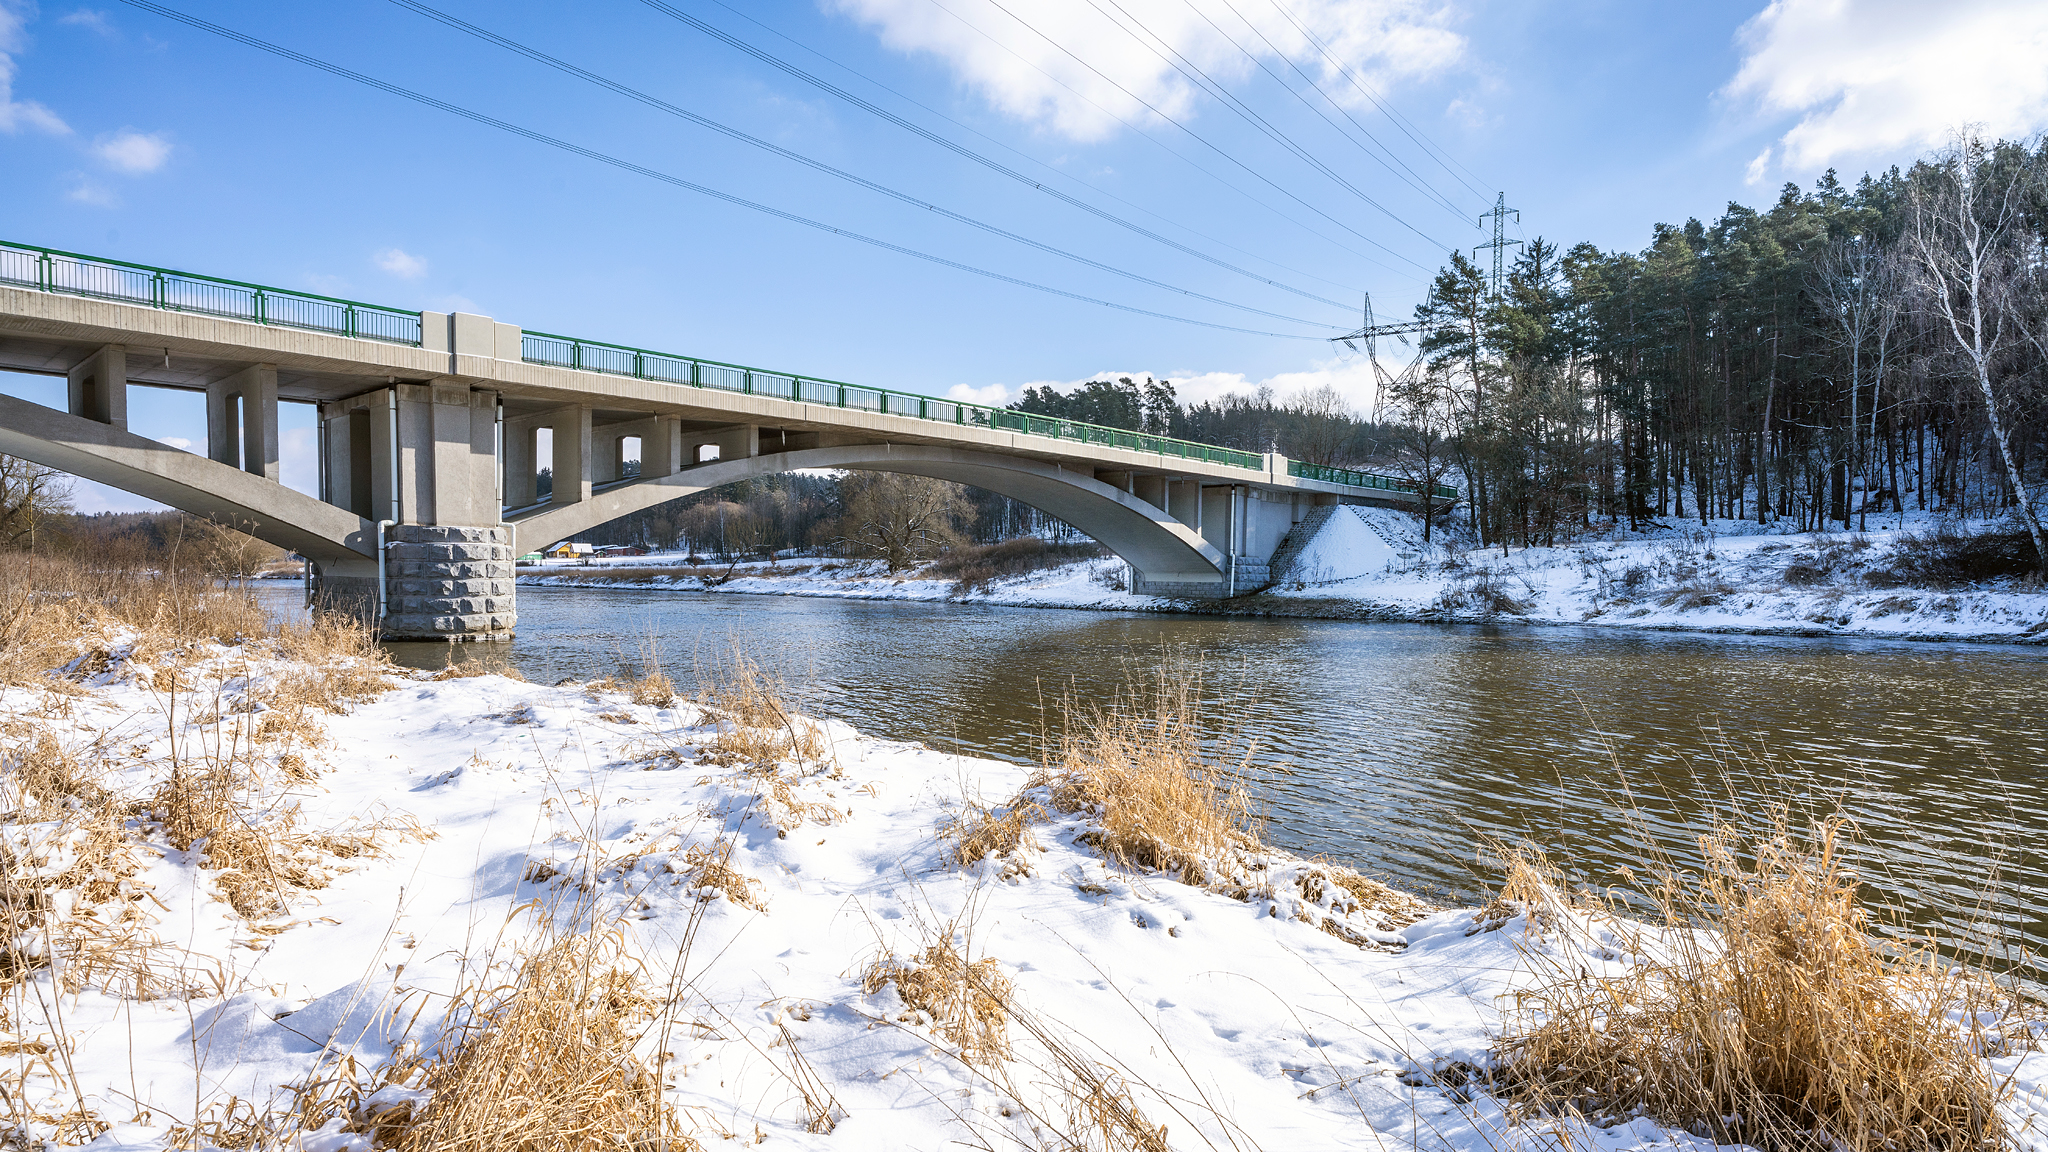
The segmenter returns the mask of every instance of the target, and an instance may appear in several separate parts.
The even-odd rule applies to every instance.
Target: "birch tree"
[[[2024,312],[2013,291],[2023,272],[2015,260],[2024,226],[2024,196],[2035,165],[2023,152],[2007,172],[1993,172],[1983,139],[1965,130],[1930,165],[1929,178],[1914,188],[1905,242],[1913,264],[1922,304],[1969,368],[1984,404],[1989,430],[2021,517],[2033,541],[2038,566],[2048,572],[2048,544],[2020,469],[2013,456],[2006,413],[2008,353],[2026,337]]]

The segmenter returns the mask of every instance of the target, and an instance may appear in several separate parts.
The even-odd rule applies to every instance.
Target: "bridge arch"
[[[1077,471],[1031,459],[945,446],[873,444],[795,450],[703,464],[606,488],[583,501],[543,507],[512,519],[518,550],[531,551],[657,504],[750,478],[803,469],[861,469],[919,475],[977,487],[1018,500],[1070,524],[1132,565],[1146,582],[1196,584],[1221,583],[1226,557],[1197,533],[1156,506]]]

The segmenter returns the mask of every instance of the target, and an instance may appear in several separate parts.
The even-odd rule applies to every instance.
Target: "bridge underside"
[[[1278,455],[1138,450],[1115,438],[1069,438],[966,422],[964,407],[920,400],[912,411],[849,405],[856,388],[840,387],[835,404],[523,362],[520,330],[484,317],[420,313],[417,347],[0,285],[0,368],[66,377],[65,411],[0,395],[0,450],[233,526],[305,557],[316,566],[325,602],[375,615],[388,638],[509,638],[513,627],[513,558],[665,501],[758,476],[798,469],[866,469],[932,477],[1001,493],[1075,526],[1130,563],[1138,592],[1198,598],[1237,595],[1265,586],[1267,561],[1313,506],[1345,502],[1413,506],[1416,496],[1303,478]],[[178,450],[127,429],[127,389],[132,385],[204,393],[209,436],[204,455]],[[277,414],[280,399],[318,405],[319,498],[281,486]],[[552,476],[551,496],[536,499],[541,473]]]

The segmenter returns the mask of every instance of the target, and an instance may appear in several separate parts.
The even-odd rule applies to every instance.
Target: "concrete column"
[[[431,385],[429,416],[431,440],[423,451],[431,466],[433,503],[413,517],[414,522],[466,526],[496,524],[502,517],[497,502],[497,478],[495,412],[496,394],[443,380]]]
[[[504,490],[501,501],[505,508],[520,508],[536,503],[537,439],[540,426],[531,420],[507,418],[504,430]]]
[[[1169,482],[1166,477],[1155,475],[1134,475],[1132,494],[1141,499],[1164,511],[1168,502],[1167,492]]]
[[[68,412],[127,431],[127,386],[125,345],[108,345],[91,354],[67,372]]]
[[[649,423],[653,426],[642,436],[642,477],[654,477],[672,475],[684,465],[683,435],[679,418],[672,416],[655,416]]]
[[[208,457],[277,482],[279,477],[277,374],[275,365],[260,364],[251,366],[226,379],[208,385],[206,392],[208,431]]]
[[[1231,488],[1219,486],[1200,489],[1201,513],[1196,527],[1203,539],[1227,554],[1231,535],[1233,502]]]
[[[591,458],[593,443],[591,408],[580,405],[567,405],[550,414],[553,433],[552,467],[553,487],[551,503],[564,504],[589,500],[592,490]]]

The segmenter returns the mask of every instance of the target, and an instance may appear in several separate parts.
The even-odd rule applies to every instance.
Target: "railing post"
[[[753,388],[753,383],[751,370],[743,370],[743,394],[752,394]]]
[[[693,360],[690,363],[690,383],[694,386],[701,388],[703,386],[701,376],[701,364]]]
[[[252,294],[252,308],[254,315],[254,321],[259,324],[266,323],[264,306],[265,300],[263,291],[259,289]]]

